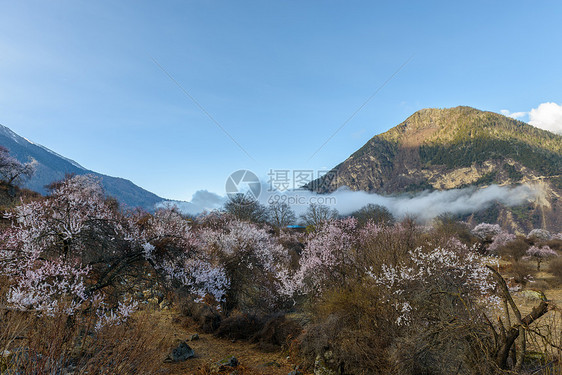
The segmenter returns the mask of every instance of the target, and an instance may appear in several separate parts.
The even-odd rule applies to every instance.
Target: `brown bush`
[[[325,294],[324,298],[315,306],[313,311],[314,321],[306,329],[301,337],[301,351],[305,358],[305,364],[311,367],[318,356],[325,358],[325,363],[334,370],[357,374],[376,374],[387,373],[391,367],[388,356],[387,350],[391,343],[395,334],[391,321],[394,315],[392,311],[387,310],[381,302],[383,297],[375,292],[377,291],[358,283],[351,288],[344,290],[334,290]]]
[[[422,281],[412,278],[399,286],[401,295],[408,295],[408,306],[399,308],[394,305],[387,286],[359,273],[347,272],[345,280],[327,287],[320,297],[311,302],[312,323],[306,327],[301,337],[301,351],[309,368],[317,361],[323,361],[333,372],[345,374],[492,374],[496,366],[494,339],[487,319],[477,298],[470,286],[452,280],[459,276],[449,266],[432,270],[432,276]],[[422,232],[405,224],[400,227],[380,230],[354,249],[354,264],[348,269],[370,269],[376,275],[384,263],[389,268],[396,264],[402,269],[420,266],[412,260],[414,248],[420,247],[419,252],[430,253],[440,246],[459,253],[459,261],[471,259],[470,250],[464,248],[447,236],[437,236],[432,232]]]
[[[527,285],[527,283],[533,279],[533,277],[536,273],[536,267],[531,266],[530,264],[519,262],[514,262],[511,267],[509,272],[515,282],[523,286]]]
[[[463,322],[459,321],[452,321],[444,325],[438,324],[430,329],[423,330],[415,329],[409,334],[398,336],[389,351],[389,359],[392,363],[392,369],[389,373],[397,375],[405,375],[470,374],[474,375],[485,374],[491,375],[505,373],[495,367],[491,358],[486,355],[490,342],[486,341],[488,327],[468,320]]]
[[[192,299],[185,297],[180,305],[180,310],[182,315],[190,317],[198,324],[202,331],[206,333],[213,333],[219,328],[222,318],[221,314],[216,309],[209,305],[205,304],[195,303]]]
[[[263,317],[257,315],[248,313],[234,312],[228,317],[221,321],[215,336],[231,339],[239,339],[248,340],[263,328],[265,322]]]
[[[562,257],[555,257],[549,261],[548,267],[548,271],[554,276],[555,282],[557,284],[562,284]]]
[[[525,253],[529,247],[529,244],[522,238],[517,238],[517,239],[508,243],[500,248],[499,253],[502,257],[506,257],[511,259],[515,262],[519,262],[520,259],[525,256]]]
[[[290,346],[291,340],[296,339],[302,332],[302,326],[294,320],[288,319],[283,312],[272,316],[267,320],[263,326],[264,327],[251,338],[252,342],[256,342],[261,350],[268,351],[273,351]]]
[[[551,240],[546,242],[545,245],[549,246],[553,250],[562,252],[562,240],[557,239],[553,239]]]
[[[459,239],[463,243],[467,245],[471,245],[476,242],[470,231],[470,227],[465,223],[457,220],[452,216],[448,214],[444,214],[434,219],[431,235],[435,239],[441,240],[438,242],[445,242],[453,237]]]
[[[12,353],[2,365],[20,374],[54,374],[71,372],[77,374],[152,374],[157,373],[170,348],[170,344],[158,328],[158,323],[150,320],[146,313],[140,312],[128,321],[119,325],[106,327],[98,331],[93,330],[93,317],[84,316],[74,317],[60,313],[53,316],[40,316],[30,311],[23,312],[4,309],[0,312],[3,324],[0,328],[0,350],[7,350]]]
[[[148,312],[139,312],[130,321],[124,324],[103,329],[84,346],[85,350],[77,366],[80,370],[79,374],[91,374],[95,373],[116,374],[155,374],[161,372],[161,365],[172,347],[172,337],[166,337],[164,331]]]
[[[302,331],[302,326],[294,320],[287,319],[284,313],[279,313],[264,317],[257,314],[235,312],[228,317],[222,320],[215,334],[219,337],[237,340],[248,340],[253,343],[256,343],[258,348],[265,351],[276,351],[289,346],[291,340],[297,338]]]
[[[409,258],[409,252],[421,245],[427,240],[412,220],[406,219],[401,223],[394,226],[385,227],[372,237],[365,239],[355,255],[358,269],[372,268],[375,272],[379,270],[382,264],[391,265],[397,264],[401,260]]]

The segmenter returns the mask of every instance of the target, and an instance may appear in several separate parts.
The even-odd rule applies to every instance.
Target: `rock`
[[[200,339],[199,335],[196,333],[194,334],[192,334],[189,339],[191,341],[196,341]]]
[[[542,291],[532,290],[524,290],[520,292],[521,296],[528,300],[539,300],[546,301],[546,297]]]
[[[181,362],[186,360],[195,356],[194,350],[184,341],[182,341],[176,348],[172,350],[172,352],[168,357],[166,361],[171,362]]]
[[[224,366],[232,367],[236,367],[239,363],[236,357],[232,356],[229,357],[218,362],[220,364]]]
[[[239,363],[236,357],[232,356],[231,356],[212,364],[210,368],[212,374],[216,374],[222,371],[228,370],[228,369],[232,368],[237,367]]]
[[[294,370],[292,371],[287,375],[303,375],[303,373],[297,370]]]

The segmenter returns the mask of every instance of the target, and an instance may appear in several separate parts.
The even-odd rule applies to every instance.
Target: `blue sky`
[[[544,118],[554,126],[562,125],[562,26],[562,3],[553,1],[387,2],[363,1],[205,1],[0,1],[0,123],[22,135],[82,164],[87,168],[110,175],[124,177],[165,198],[189,200],[196,191],[206,189],[223,195],[225,179],[236,169],[249,169],[265,178],[269,169],[302,169],[321,170],[337,165],[372,137],[396,125],[420,108],[464,105],[509,114],[538,125]],[[311,159],[311,155],[405,62],[410,61]],[[251,155],[251,159],[160,69],[155,60]]]

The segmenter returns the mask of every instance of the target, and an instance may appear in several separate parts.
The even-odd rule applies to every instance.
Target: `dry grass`
[[[40,316],[33,312],[25,312],[3,309],[0,313],[1,320],[0,333],[0,350],[10,352],[9,361],[4,361],[3,367],[16,370],[18,374],[47,374],[71,371],[75,374],[153,374],[161,372],[161,363],[169,352],[172,343],[163,333],[159,322],[154,320],[150,312],[142,311],[137,313],[125,323],[117,326],[107,327],[97,332],[91,329],[90,320],[86,315],[78,318],[61,314],[54,316]]]

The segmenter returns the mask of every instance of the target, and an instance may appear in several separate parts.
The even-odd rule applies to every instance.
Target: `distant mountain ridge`
[[[311,190],[322,193],[331,192],[344,185],[351,189],[386,194],[406,193],[427,190],[442,190],[473,186],[486,186],[491,184],[508,185],[531,183],[539,185],[544,192],[541,206],[529,210],[520,217],[529,217],[514,224],[521,225],[527,219],[531,221],[528,225],[557,228],[562,224],[562,136],[536,128],[530,125],[496,113],[477,110],[470,107],[461,106],[447,109],[423,109],[413,114],[403,122],[384,133],[375,136],[325,176],[310,183],[306,187]]]
[[[25,187],[43,194],[47,193],[45,186],[55,181],[61,180],[67,174],[92,174],[99,177],[107,195],[115,198],[121,203],[129,207],[141,207],[147,210],[153,210],[156,204],[164,201],[164,199],[138,186],[126,179],[104,175],[87,169],[76,162],[61,155],[45,147],[20,136],[7,127],[0,125],[0,144],[10,150],[10,154],[22,162],[34,160],[36,171],[32,178],[24,183]]]

